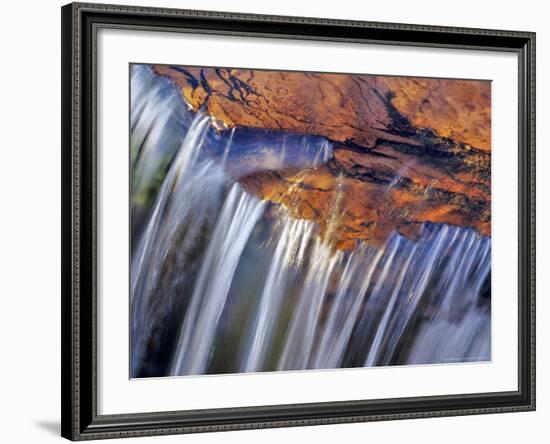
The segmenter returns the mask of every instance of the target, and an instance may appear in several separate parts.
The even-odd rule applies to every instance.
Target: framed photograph
[[[535,34],[524,32],[73,3],[62,7],[62,436],[75,440],[522,411],[535,409]]]

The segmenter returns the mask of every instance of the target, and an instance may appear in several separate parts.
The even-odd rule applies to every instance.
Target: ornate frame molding
[[[535,33],[525,32],[294,17],[78,3],[62,7],[62,322],[62,436],[72,440],[79,440],[324,424],[524,411],[535,409]],[[96,95],[96,32],[99,27],[263,37],[406,45],[516,52],[519,63],[519,153],[520,165],[519,246],[519,390],[510,392],[365,401],[354,401],[190,411],[111,415],[97,415],[96,346],[96,167],[95,161]]]

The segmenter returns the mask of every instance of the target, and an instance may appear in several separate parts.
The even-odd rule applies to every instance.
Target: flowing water
[[[361,244],[349,252],[336,250],[313,222],[294,218],[283,208],[250,195],[238,183],[239,177],[259,171],[286,168],[317,168],[332,158],[332,145],[320,137],[248,129],[215,130],[209,118],[201,112],[189,112],[171,83],[155,76],[147,67],[135,65],[132,72],[131,87],[132,231],[130,291],[131,377],[335,368],[405,364],[445,363],[490,360],[490,282],[491,240],[467,228],[443,225],[424,224],[419,240],[411,241],[394,232],[380,249]],[[335,216],[338,211],[338,197],[334,203]]]

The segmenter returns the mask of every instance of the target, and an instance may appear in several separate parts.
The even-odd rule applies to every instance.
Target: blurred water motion
[[[491,241],[472,229],[447,225],[422,224],[420,239],[412,241],[394,232],[380,249],[361,244],[350,252],[333,248],[329,226],[323,234],[315,223],[292,217],[291,211],[248,194],[238,183],[240,177],[265,170],[318,168],[332,157],[332,145],[321,137],[242,128],[218,131],[207,114],[189,112],[175,88],[167,80],[154,75],[147,66],[135,65],[131,73],[131,158],[132,172],[131,205],[132,224],[130,293],[131,377],[339,368],[345,367],[485,361],[490,359],[490,283]],[[339,206],[336,200],[332,208],[337,219]]]

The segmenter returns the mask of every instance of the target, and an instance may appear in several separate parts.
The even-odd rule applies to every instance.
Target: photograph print
[[[404,365],[455,364],[491,361],[491,81],[478,80],[148,64],[129,65],[130,93],[130,222],[130,378],[338,369]]]

